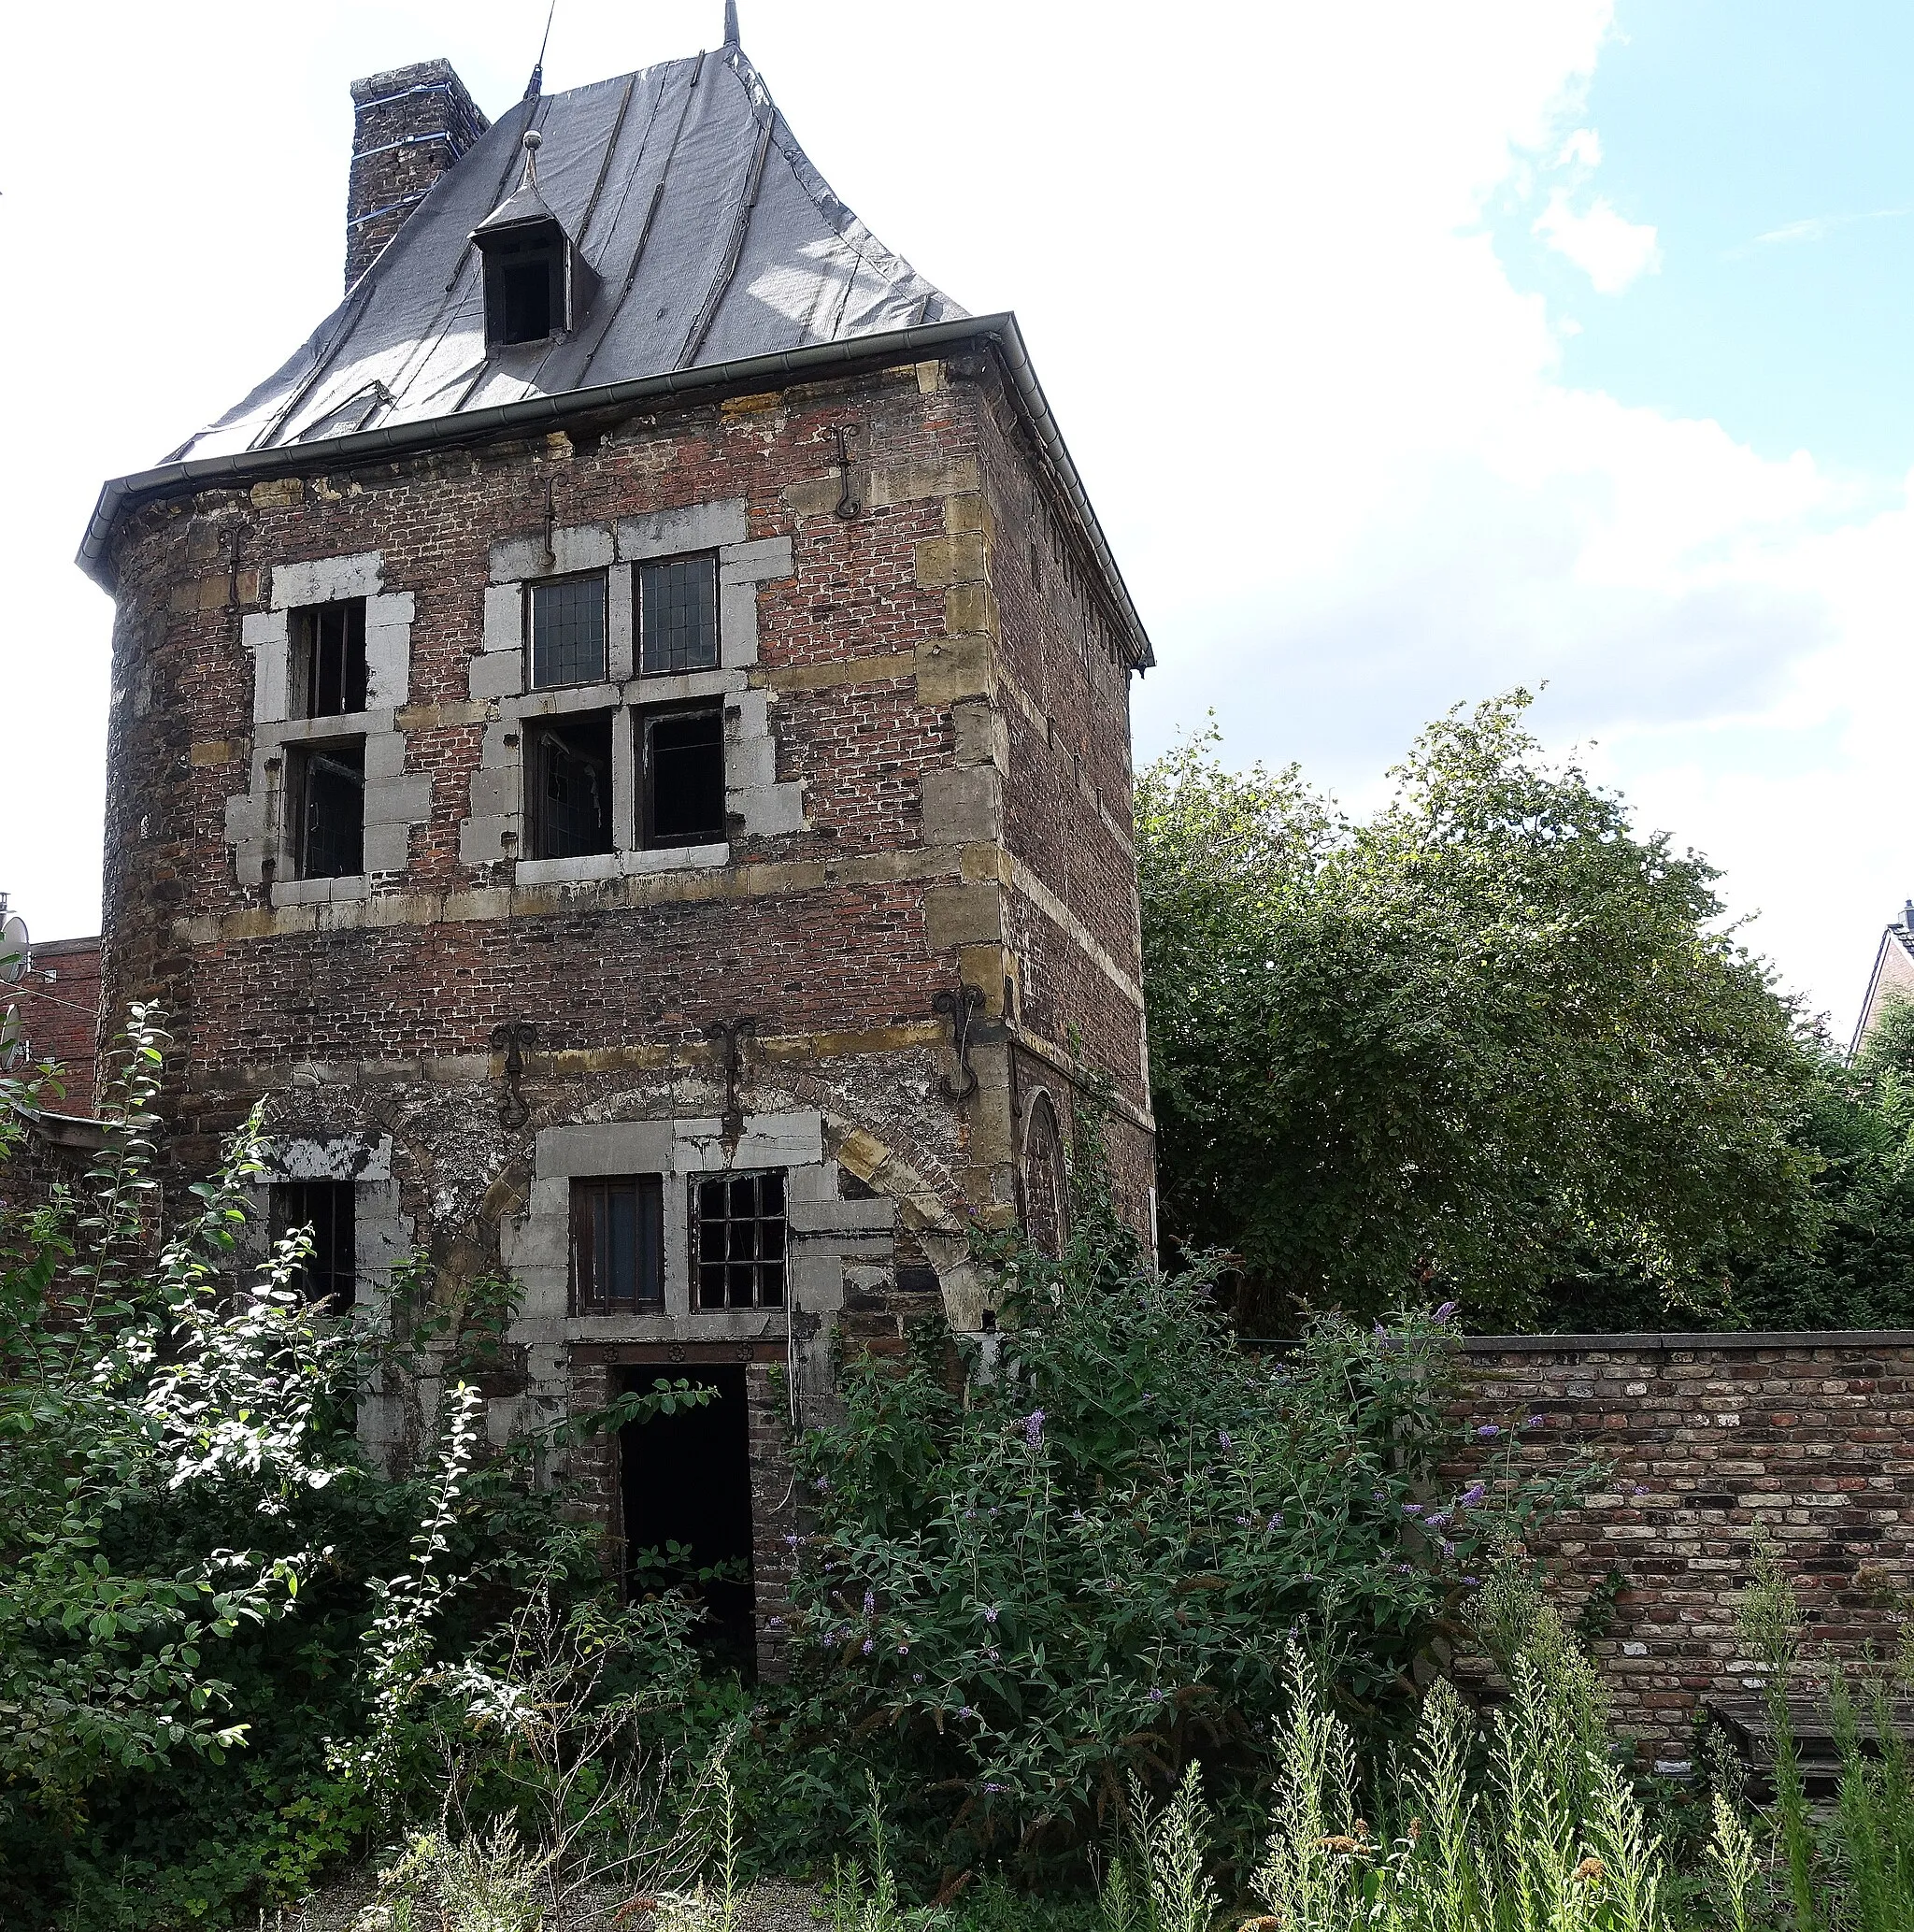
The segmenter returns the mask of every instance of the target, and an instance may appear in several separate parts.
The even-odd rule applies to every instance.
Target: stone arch
[[[1068,1229],[1068,1200],[1063,1138],[1054,1106],[1048,1093],[1038,1089],[1026,1109],[1021,1176],[1024,1233],[1034,1247],[1053,1258],[1060,1256]]]

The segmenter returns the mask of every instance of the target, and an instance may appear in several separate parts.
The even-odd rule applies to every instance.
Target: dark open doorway
[[[674,1367],[671,1373],[717,1391],[716,1401],[628,1425],[621,1432],[620,1452],[629,1585],[636,1594],[674,1584],[684,1584],[706,1607],[708,1617],[694,1635],[715,1661],[752,1675],[755,1668],[754,1597],[750,1576],[752,1543],[746,1377],[743,1367]],[[627,1387],[648,1391],[664,1371],[663,1365],[627,1369]]]

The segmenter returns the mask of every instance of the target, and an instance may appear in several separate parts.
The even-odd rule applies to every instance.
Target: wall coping
[[[1464,1353],[1512,1353],[1659,1352],[1670,1351],[1738,1352],[1783,1349],[1849,1352],[1885,1348],[1914,1348],[1914,1330],[1864,1330],[1856,1331],[1695,1331],[1469,1336],[1460,1338]]]

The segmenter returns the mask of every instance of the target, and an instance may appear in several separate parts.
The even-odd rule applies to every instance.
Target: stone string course
[[[1867,1643],[1891,1653],[1897,1639],[1897,1602],[1914,1594],[1914,1332],[1800,1334],[1662,1334],[1471,1338],[1466,1345],[1464,1399],[1470,1419],[1503,1424],[1542,1415],[1544,1427],[1497,1438],[1484,1474],[1513,1455],[1517,1467],[1542,1468],[1586,1448],[1613,1471],[1580,1510],[1556,1520],[1539,1544],[1569,1616],[1616,1571],[1622,1582],[1609,1627],[1593,1645],[1623,1729],[1642,1739],[1664,1764],[1687,1760],[1697,1708],[1713,1698],[1746,1701],[1757,1678],[1735,1638],[1735,1599],[1749,1579],[1750,1541],[1760,1524],[1772,1534],[1801,1598],[1810,1654],[1825,1644],[1851,1658]]]

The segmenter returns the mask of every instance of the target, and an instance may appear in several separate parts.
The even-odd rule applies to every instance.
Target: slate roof
[[[733,46],[574,90],[520,102],[441,178],[337,308],[291,358],[233,410],[174,451],[167,462],[275,449],[408,421],[445,418],[514,402],[963,318],[964,311],[878,242],[816,172],[743,50]],[[524,132],[538,130],[537,189],[601,279],[601,292],[565,340],[486,350],[479,257],[468,239],[520,182]]]

